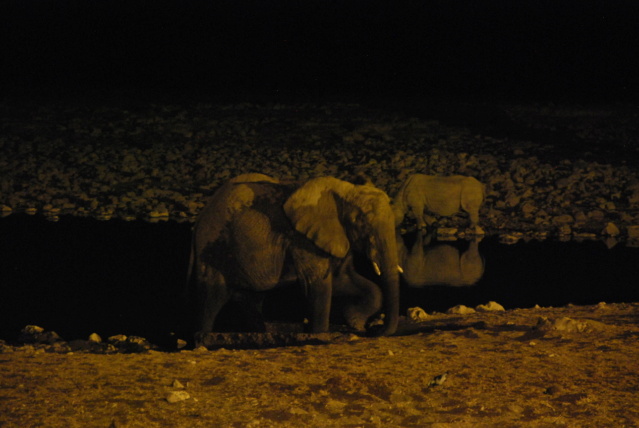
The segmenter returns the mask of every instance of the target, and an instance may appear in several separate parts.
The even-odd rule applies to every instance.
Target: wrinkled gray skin
[[[429,212],[441,216],[451,216],[461,211],[467,212],[470,218],[470,227],[477,228],[479,220],[479,211],[484,200],[485,194],[484,185],[474,178],[460,175],[446,176],[434,176],[422,174],[413,174],[407,178],[393,200],[393,208],[396,218],[396,226],[399,226],[404,219],[405,215],[410,214],[416,219],[418,228],[423,229],[433,222],[425,213]]]
[[[443,243],[431,244],[431,235],[418,232],[415,241],[410,251],[405,245],[401,236],[397,234],[398,249],[400,253],[400,264],[403,269],[403,276],[408,286],[416,288],[435,285],[456,286],[470,286],[476,284],[484,274],[485,262],[479,251],[479,243],[481,239],[476,238],[470,241],[467,249],[462,253],[454,246]]]
[[[244,176],[235,179],[218,189],[200,215],[194,227],[190,273],[199,291],[200,313],[200,328],[198,336],[213,331],[216,316],[235,290],[247,289],[258,291],[268,290],[283,284],[297,283],[304,288],[310,304],[310,327],[312,332],[328,332],[332,293],[365,295],[365,299],[347,310],[347,320],[354,328],[362,328],[367,318],[382,306],[385,314],[384,325],[369,333],[388,336],[396,331],[398,320],[399,295],[398,254],[395,238],[394,219],[388,196],[382,191],[367,185],[356,185],[330,177],[321,177],[302,183],[277,183],[269,177]],[[362,253],[380,269],[379,285],[361,276],[353,267],[352,256],[355,251]]]

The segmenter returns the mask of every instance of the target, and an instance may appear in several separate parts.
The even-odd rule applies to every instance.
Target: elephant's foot
[[[209,332],[205,332],[201,331],[200,332],[196,332],[194,335],[194,348],[197,348],[202,346],[206,347],[206,343],[207,341],[206,339],[209,334]]]
[[[383,314],[378,318],[373,319],[366,327],[366,332],[367,336],[373,337],[377,337],[387,335],[387,327],[384,321],[384,316]]]
[[[344,311],[344,315],[347,325],[357,331],[364,331],[365,327],[368,317],[359,312],[353,307],[349,307]]]

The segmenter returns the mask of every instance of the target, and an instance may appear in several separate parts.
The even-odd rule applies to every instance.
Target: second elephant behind
[[[448,176],[436,176],[421,174],[413,174],[404,182],[393,201],[393,208],[395,215],[396,226],[400,225],[406,215],[410,214],[416,219],[418,228],[422,229],[433,222],[427,217],[426,212],[442,216],[451,216],[461,211],[468,213],[471,227],[478,231],[479,212],[485,197],[485,186],[476,179],[472,177],[458,175]]]

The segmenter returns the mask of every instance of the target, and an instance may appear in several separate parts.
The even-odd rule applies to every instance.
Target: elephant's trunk
[[[385,314],[384,323],[383,327],[371,331],[371,334],[378,336],[394,334],[397,330],[399,318],[399,261],[394,228],[389,227],[387,232],[378,238],[379,245],[378,249],[381,256],[379,262],[380,275],[383,298],[383,310]]]

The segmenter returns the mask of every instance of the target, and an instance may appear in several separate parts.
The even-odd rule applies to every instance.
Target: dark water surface
[[[104,337],[115,334],[139,335],[155,341],[172,331],[188,328],[185,321],[194,311],[184,303],[183,294],[188,262],[191,224],[171,222],[160,223],[112,221],[63,217],[56,223],[24,215],[12,215],[0,220],[0,339],[13,340],[24,325],[33,324],[55,331],[67,340],[85,338],[94,331]],[[475,285],[402,286],[402,311],[409,307],[419,306],[428,311],[442,311],[459,304],[473,307],[493,299],[507,308],[585,304],[639,301],[639,248],[629,248],[619,245],[609,249],[601,242],[534,242],[503,246],[494,238],[484,238],[478,245],[479,255],[485,263],[485,271]],[[268,294],[264,309],[265,318],[296,322],[304,316],[303,299],[298,290],[283,290]],[[467,252],[471,245],[464,241],[440,248],[431,244],[426,252],[412,251],[415,239],[408,238],[406,249],[419,264],[419,257],[431,257],[440,266]],[[241,305],[230,305],[220,317],[219,326],[232,330]]]

